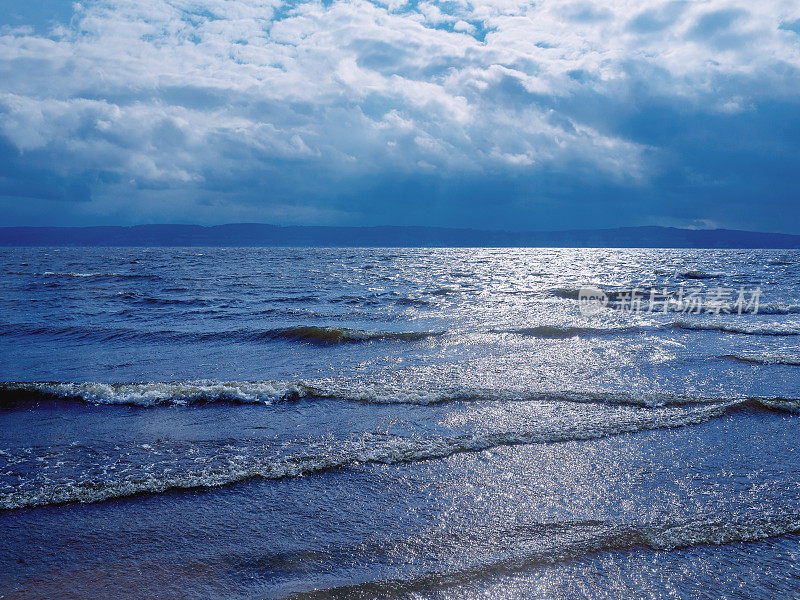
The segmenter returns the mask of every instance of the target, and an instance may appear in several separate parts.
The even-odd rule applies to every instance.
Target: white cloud
[[[229,179],[259,178],[265,168],[290,186],[294,175],[310,168],[330,179],[435,170],[441,174],[524,172],[574,163],[614,180],[642,181],[656,172],[653,148],[562,105],[563,99],[598,98],[623,104],[635,102],[635,93],[731,115],[749,110],[759,100],[793,98],[800,90],[800,36],[778,25],[800,18],[797,2],[770,0],[755,5],[739,0],[710,0],[699,4],[672,0],[611,0],[588,2],[491,0],[479,3],[392,2],[336,1],[327,7],[318,2],[284,4],[279,0],[102,0],[77,5],[73,22],[45,37],[24,29],[4,30],[0,36],[0,132],[20,153],[49,152],[61,160],[53,169],[62,174],[99,172],[142,186],[215,189]]]

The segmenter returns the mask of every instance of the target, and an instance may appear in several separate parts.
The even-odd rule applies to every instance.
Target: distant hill
[[[387,226],[371,227],[284,226],[242,223],[214,226],[182,225],[97,226],[91,227],[0,227],[0,246],[317,246],[340,247],[639,247],[666,248],[800,248],[800,235],[779,234],[719,229],[715,230],[695,230],[661,227],[628,227],[612,229],[578,230],[543,232],[516,232],[426,227]]]

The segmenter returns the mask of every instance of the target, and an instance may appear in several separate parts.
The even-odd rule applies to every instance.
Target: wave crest
[[[731,353],[720,356],[723,359],[729,359],[741,362],[763,365],[783,365],[800,366],[800,356],[790,356],[778,354]]]
[[[261,334],[256,334],[256,337],[263,337],[269,339],[280,339],[304,341],[321,344],[332,344],[361,342],[373,340],[416,341],[444,335],[445,331],[409,331],[403,332],[375,331],[338,327],[302,326],[282,329],[270,330]]]
[[[623,390],[522,390],[457,386],[437,388],[408,386],[401,383],[340,382],[326,380],[246,381],[223,382],[208,380],[179,382],[117,383],[87,382],[12,382],[0,384],[0,408],[11,408],[43,400],[79,401],[99,405],[126,405],[147,408],[169,405],[181,406],[198,403],[271,404],[282,401],[335,399],[372,404],[405,404],[428,405],[462,401],[504,402],[517,401],[565,402],[636,406],[650,408],[711,405],[717,403],[743,403],[756,408],[769,408],[797,412],[800,399],[759,396],[694,396],[665,392],[635,392]]]
[[[683,278],[700,280],[707,279],[714,279],[724,277],[727,273],[720,271],[712,271],[694,270],[690,270],[680,274]]]
[[[323,345],[377,341],[400,341],[411,342],[444,335],[446,331],[380,331],[328,326],[301,326],[267,329],[244,329],[213,331],[197,331],[154,330],[146,331],[128,328],[89,327],[68,325],[58,326],[39,324],[21,323],[0,325],[0,335],[19,336],[44,336],[60,339],[97,342],[120,341],[192,342],[203,341],[229,341],[252,342],[281,340],[302,342]]]
[[[596,336],[637,333],[643,330],[637,327],[597,328],[593,327],[571,326],[541,325],[531,327],[504,329],[491,329],[489,333],[504,334],[512,334],[527,337],[535,337],[545,339],[563,339],[575,337],[590,336]]]
[[[299,381],[228,382],[196,381],[194,382],[106,383],[93,382],[75,383],[62,382],[8,383],[0,385],[0,406],[7,407],[44,399],[83,401],[90,404],[111,405],[129,405],[147,407],[217,402],[270,404],[276,401],[297,399],[317,394],[317,390]]]
[[[673,328],[694,331],[715,331],[719,332],[749,335],[778,336],[789,336],[800,335],[800,328],[796,326],[776,324],[772,325],[756,324],[752,325],[714,322],[703,322],[679,320],[672,323]]]
[[[736,403],[724,403],[706,407],[687,409],[676,408],[642,413],[611,423],[578,423],[558,428],[544,428],[534,431],[509,432],[465,435],[454,437],[435,436],[418,438],[384,435],[370,435],[344,446],[327,452],[278,458],[241,455],[239,459],[227,461],[224,466],[199,471],[178,473],[166,471],[133,477],[98,481],[94,479],[48,484],[33,490],[14,491],[0,495],[0,509],[7,510],[73,502],[90,503],[141,494],[224,486],[252,479],[278,479],[301,476],[328,470],[346,468],[361,464],[396,464],[446,458],[455,454],[482,451],[500,447],[587,440],[648,430],[678,427],[701,423],[725,414]]]

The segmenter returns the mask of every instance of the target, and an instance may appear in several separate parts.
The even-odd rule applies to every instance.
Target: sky
[[[326,225],[427,225],[516,230],[537,230],[652,225],[800,233],[800,3],[795,0],[721,0],[469,1],[333,0],[288,3],[280,0],[0,0],[0,225],[66,225],[253,222]]]

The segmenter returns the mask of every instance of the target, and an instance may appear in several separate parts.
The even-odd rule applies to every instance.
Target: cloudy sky
[[[284,224],[421,224],[513,229],[548,229],[649,224],[694,227],[724,227],[800,233],[800,3],[795,0],[582,0],[386,1],[346,0],[287,2],[273,0],[0,0],[0,212],[6,225],[270,222]]]

